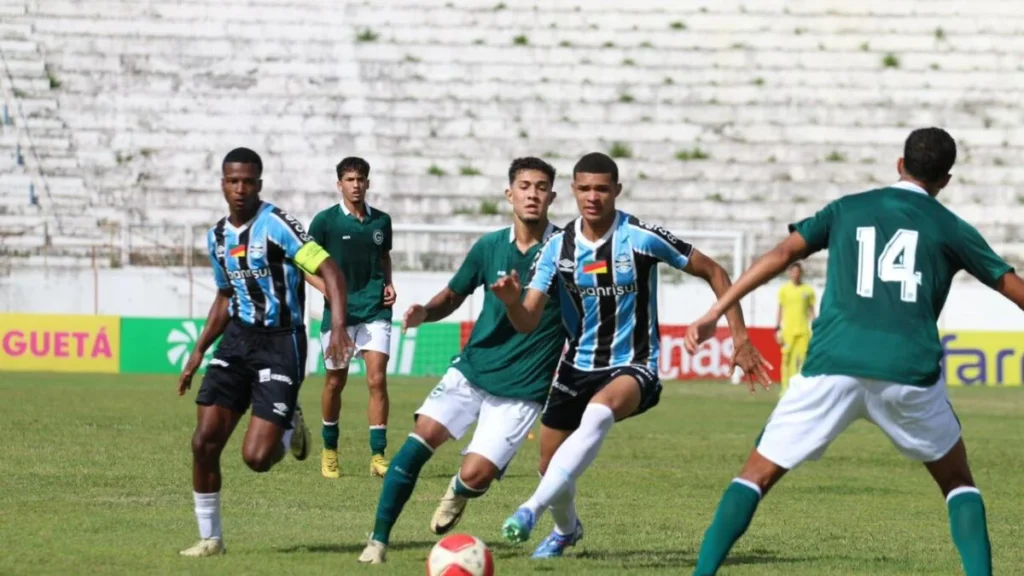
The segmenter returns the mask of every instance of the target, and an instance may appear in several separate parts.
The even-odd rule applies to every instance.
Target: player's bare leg
[[[527,540],[539,514],[568,492],[575,481],[596,459],[602,443],[615,421],[621,420],[636,413],[642,400],[640,385],[633,376],[626,375],[615,378],[595,395],[583,413],[580,424],[556,450],[538,487],[531,498],[525,503],[504,523],[503,530],[506,538],[514,543]]]
[[[337,451],[340,432],[339,426],[342,392],[347,382],[348,368],[337,370],[326,370],[325,382],[321,397],[322,437],[324,444],[321,457],[321,471],[324,478],[335,479],[340,478],[340,471]]]
[[[961,438],[948,453],[937,461],[926,463],[926,467],[938,485],[946,499],[953,541],[961,557],[966,576],[988,576],[992,574],[991,548],[988,534],[985,508],[980,492],[976,487],[968,462],[966,448]]]
[[[387,390],[386,373],[389,355],[377,351],[367,350],[362,353],[366,368],[366,375],[369,394],[369,402],[367,411],[370,429],[369,438],[371,453],[370,471],[371,475],[383,478],[388,468],[388,463],[384,456],[387,444],[386,434],[389,411],[389,399]]]
[[[362,563],[378,564],[385,562],[387,545],[393,527],[412,493],[423,465],[431,458],[435,450],[452,437],[448,430],[440,423],[424,415],[418,415],[413,431],[395,456],[393,464],[384,476],[384,480],[377,508],[374,530],[366,547],[358,559]]]
[[[254,471],[260,473],[268,471],[286,455],[285,443],[283,442],[286,432],[282,427],[275,423],[256,416],[252,416],[243,441],[242,450],[243,459],[249,468]]]
[[[195,510],[199,528],[200,540],[193,546],[180,552],[182,556],[203,557],[221,554],[226,551],[223,543],[220,514],[220,494],[221,484],[220,455],[242,415],[220,406],[201,406],[197,410],[197,425],[191,440],[193,459],[193,483]]]
[[[715,574],[735,543],[747,529],[760,501],[775,484],[789,471],[767,459],[755,448],[751,453],[738,477],[731,482],[720,501],[712,523],[705,533],[701,546],[694,574],[702,576],[709,576]]]

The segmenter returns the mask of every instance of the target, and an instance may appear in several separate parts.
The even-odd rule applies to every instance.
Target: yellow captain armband
[[[296,253],[292,260],[300,268],[311,275],[315,275],[317,270],[322,263],[329,258],[328,252],[315,242],[311,241],[304,244]]]

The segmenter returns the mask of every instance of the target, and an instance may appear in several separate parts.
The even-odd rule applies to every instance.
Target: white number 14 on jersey
[[[916,252],[919,236],[917,230],[899,229],[886,245],[877,260],[877,276],[881,282],[897,282],[901,284],[901,300],[907,302],[917,302],[917,288],[921,283],[923,275],[915,270]],[[858,227],[856,232],[858,245],[857,295],[866,298],[873,298],[876,265],[874,257],[876,247],[876,229],[872,227]]]

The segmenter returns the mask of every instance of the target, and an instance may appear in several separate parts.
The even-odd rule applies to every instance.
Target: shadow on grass
[[[355,543],[327,543],[295,545],[279,549],[279,553],[325,553],[360,554],[367,544],[364,542],[357,542]],[[412,549],[419,549],[427,551],[437,543],[434,541],[399,541],[388,546],[388,551],[398,551]]]
[[[598,561],[622,566],[629,569],[650,568],[692,568],[696,563],[696,550],[692,548],[686,549],[652,550],[605,550],[585,549],[576,555],[570,552],[567,558]],[[805,562],[811,559],[803,557],[782,557],[769,550],[757,549],[748,553],[733,555],[726,559],[724,566],[771,564],[788,564]],[[495,555],[499,557],[515,556],[519,553],[517,547],[491,547],[500,549]]]

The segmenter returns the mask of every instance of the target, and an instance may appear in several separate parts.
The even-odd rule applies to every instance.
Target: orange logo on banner
[[[112,316],[80,316],[13,314],[0,314],[0,371],[81,372],[104,373],[118,373],[120,361],[120,318]]]

